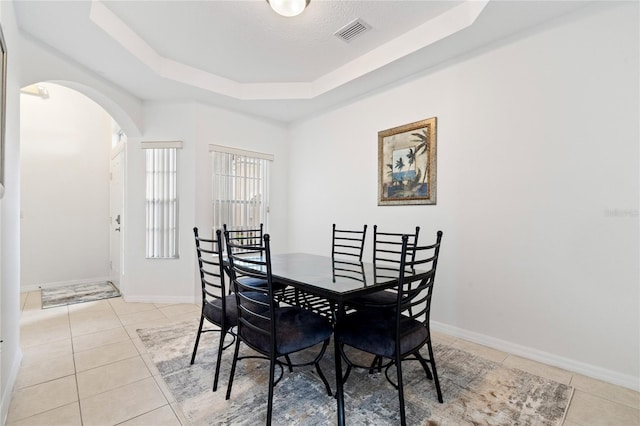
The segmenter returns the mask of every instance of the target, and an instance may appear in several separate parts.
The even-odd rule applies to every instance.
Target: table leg
[[[339,426],[344,426],[345,424],[344,401],[341,356],[339,346],[334,334],[334,349],[336,377],[336,390],[337,412],[337,421]],[[344,315],[344,308],[341,302],[336,311],[336,325],[341,320]]]

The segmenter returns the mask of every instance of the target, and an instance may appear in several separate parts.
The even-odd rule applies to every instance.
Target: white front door
[[[111,159],[110,168],[110,274],[112,282],[120,289],[120,279],[122,270],[121,266],[121,250],[123,226],[123,189],[124,151],[122,150]]]

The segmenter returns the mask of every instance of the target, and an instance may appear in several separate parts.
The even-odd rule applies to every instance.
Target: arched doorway
[[[44,286],[52,286],[89,281],[109,280],[119,283],[121,275],[121,244],[124,173],[126,134],[116,120],[99,104],[74,88],[52,83],[41,83],[23,89],[21,96],[21,279],[22,292]]]

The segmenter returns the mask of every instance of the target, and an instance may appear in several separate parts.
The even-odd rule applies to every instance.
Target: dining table
[[[345,314],[345,305],[351,299],[388,288],[397,286],[397,275],[393,276],[376,275],[375,265],[371,263],[364,263],[342,262],[329,256],[325,256],[305,253],[292,253],[288,254],[271,254],[271,262],[272,276],[274,281],[304,293],[313,295],[324,299],[332,306],[335,323],[338,323]],[[342,359],[338,345],[334,343],[334,350],[336,382],[337,422],[340,426],[345,425],[344,395],[343,390]],[[412,280],[418,277],[414,274]]]

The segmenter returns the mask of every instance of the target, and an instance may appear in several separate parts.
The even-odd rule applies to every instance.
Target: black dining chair
[[[357,280],[364,283],[365,277],[362,260],[367,229],[366,223],[362,229],[352,230],[338,228],[334,223],[332,226],[332,246],[331,255],[332,261],[333,281],[342,278]],[[335,310],[335,306],[324,298],[320,296],[304,292],[298,289],[290,288],[285,293],[284,301],[290,304],[314,311],[334,321]]]
[[[263,238],[264,244],[246,246],[228,238],[229,234],[225,232],[230,273],[238,308],[238,326],[236,343],[226,398],[230,398],[237,362],[247,358],[256,358],[256,356],[239,356],[240,343],[243,343],[269,361],[269,381],[267,411],[267,425],[271,424],[274,391],[274,387],[282,378],[284,371],[280,358],[285,358],[290,371],[295,367],[313,365],[326,388],[328,395],[332,395],[330,386],[320,367],[319,363],[327,348],[332,332],[332,326],[328,319],[316,313],[294,306],[279,306],[275,298],[274,286],[271,263],[270,237],[267,233]],[[292,364],[289,355],[311,348],[317,345],[322,346],[312,361]],[[266,279],[267,283],[266,287],[256,287],[245,283],[256,278]],[[280,369],[280,376],[275,379],[275,370],[276,364]],[[248,251],[254,252],[254,256],[243,255]]]
[[[355,230],[341,229],[336,226],[336,224],[332,224],[332,257],[337,258],[350,259],[354,262],[361,262],[364,248],[367,230],[368,225],[364,224],[362,230]]]
[[[435,243],[427,246],[409,246],[410,237],[406,235],[401,238],[400,256],[397,260],[380,256],[376,272],[376,280],[387,281],[391,278],[398,281],[389,294],[395,294],[395,303],[384,306],[387,309],[359,310],[345,316],[335,327],[335,341],[347,366],[343,379],[345,383],[353,367],[370,369],[370,366],[358,365],[351,360],[345,351],[345,346],[372,354],[377,358],[387,360],[384,365],[386,378],[398,390],[401,424],[406,426],[406,420],[402,371],[402,362],[408,360],[418,360],[425,371],[427,378],[434,381],[439,403],[443,402],[432,345],[429,322],[433,288],[443,232],[438,231]],[[396,384],[388,375],[389,369],[394,366],[396,370]],[[428,353],[428,360],[419,351],[426,345]]]
[[[396,273],[402,255],[402,238],[405,234],[408,238],[407,245],[407,249],[411,256],[410,262],[414,260],[415,252],[413,249],[417,246],[419,237],[420,227],[415,226],[415,232],[406,234],[394,232],[385,232],[379,231],[377,225],[373,226],[373,262],[377,277],[381,278],[387,275],[393,278]],[[392,291],[382,290],[373,293],[357,297],[348,301],[347,306],[353,309],[378,309],[391,306],[395,306],[396,298],[396,294]]]
[[[355,230],[339,229],[333,223],[332,234],[332,255],[334,282],[336,277],[343,277],[347,278],[362,277],[362,261],[367,229],[367,224],[363,225],[363,230]]]
[[[246,247],[258,246],[262,248],[264,231],[264,226],[261,222],[259,225],[241,226],[227,226],[227,224],[223,224],[223,232],[228,234],[228,239],[238,245],[242,245]],[[260,253],[260,251],[255,251],[246,249],[245,253]]]
[[[263,244],[264,227],[262,223],[254,226],[240,226],[228,227],[227,224],[223,224],[223,231],[225,238],[228,233],[228,241],[237,246],[241,246],[245,247],[240,254],[245,256],[260,255]],[[253,286],[262,287],[266,286],[266,279],[258,277],[251,279],[244,282]],[[274,288],[280,299],[282,293],[287,285],[275,281]]]
[[[237,325],[236,297],[228,291],[225,284],[225,275],[223,267],[223,242],[221,230],[216,230],[215,239],[206,239],[199,236],[198,227],[193,227],[201,285],[201,291],[202,303],[200,320],[190,364],[194,365],[201,334],[213,331],[220,333],[213,385],[213,391],[217,391],[221,360],[223,350],[231,346],[236,338],[232,328]],[[228,333],[234,339],[225,346],[224,342]],[[203,329],[205,320],[215,327]]]

